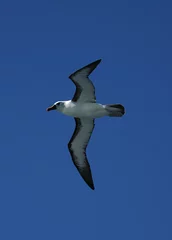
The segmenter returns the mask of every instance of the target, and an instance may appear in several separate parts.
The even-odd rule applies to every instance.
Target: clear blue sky
[[[0,240],[38,240],[56,239],[65,240],[71,239],[78,240],[117,240],[153,240],[172,239],[172,196],[171,189],[172,179],[171,175],[172,167],[171,141],[172,131],[172,99],[171,95],[172,79],[172,1],[158,1],[152,0],[138,1],[130,0],[115,1],[43,0],[17,1],[7,0],[0,2],[0,101],[1,105],[0,128]],[[68,77],[73,71],[99,58],[103,58],[101,63],[91,77],[96,87],[97,99],[99,103],[122,103],[126,109],[126,115],[122,118],[106,118],[98,119],[87,152],[92,170],[96,191],[91,190],[80,177],[72,162],[67,148],[67,144],[74,130],[74,120],[55,112],[46,113],[45,109],[55,101],[71,99],[75,90],[74,86]]]

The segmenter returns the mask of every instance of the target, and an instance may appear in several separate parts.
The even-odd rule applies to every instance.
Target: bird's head
[[[48,111],[54,110],[61,111],[62,111],[62,110],[64,106],[64,102],[58,101],[56,102],[51,106],[46,109]]]

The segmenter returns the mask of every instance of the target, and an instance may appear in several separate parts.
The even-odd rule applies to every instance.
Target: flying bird
[[[81,176],[90,188],[94,190],[94,185],[91,171],[89,163],[87,157],[86,153],[86,149],[95,125],[95,119],[106,116],[113,117],[121,117],[124,115],[125,111],[124,107],[120,104],[110,104],[106,105],[102,104],[96,102],[95,89],[94,85],[88,77],[102,60],[100,59],[89,64],[71,74],[69,77],[76,86],[76,90],[72,100],[62,101],[58,101],[54,103],[51,107],[47,108],[47,111],[56,110],[66,115],[73,117],[75,121],[76,126],[73,134],[68,144],[68,148],[72,159],[74,164],[78,170]]]

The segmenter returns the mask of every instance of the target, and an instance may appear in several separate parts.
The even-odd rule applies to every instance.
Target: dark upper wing
[[[75,118],[76,126],[72,137],[69,143],[68,142],[68,147],[73,161],[80,174],[84,180],[89,186],[90,188],[94,189],[94,185],[91,172],[90,166],[87,159],[86,152],[86,148],[88,144],[90,138],[94,128],[94,119],[87,119],[81,118],[83,119],[77,118]]]
[[[93,62],[86,66],[78,70],[69,76],[70,79],[72,80],[76,87],[76,90],[73,98],[72,101],[77,102],[94,102],[96,101],[95,92],[95,88],[93,84],[88,77],[101,61],[102,60],[98,60],[94,62]]]

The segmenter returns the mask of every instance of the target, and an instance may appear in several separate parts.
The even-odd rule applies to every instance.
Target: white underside
[[[104,105],[96,103],[75,103],[71,101],[65,101],[64,106],[65,104],[65,106],[62,111],[63,114],[74,117],[79,118],[85,117],[90,118],[97,118],[101,117],[106,116],[108,115]]]

